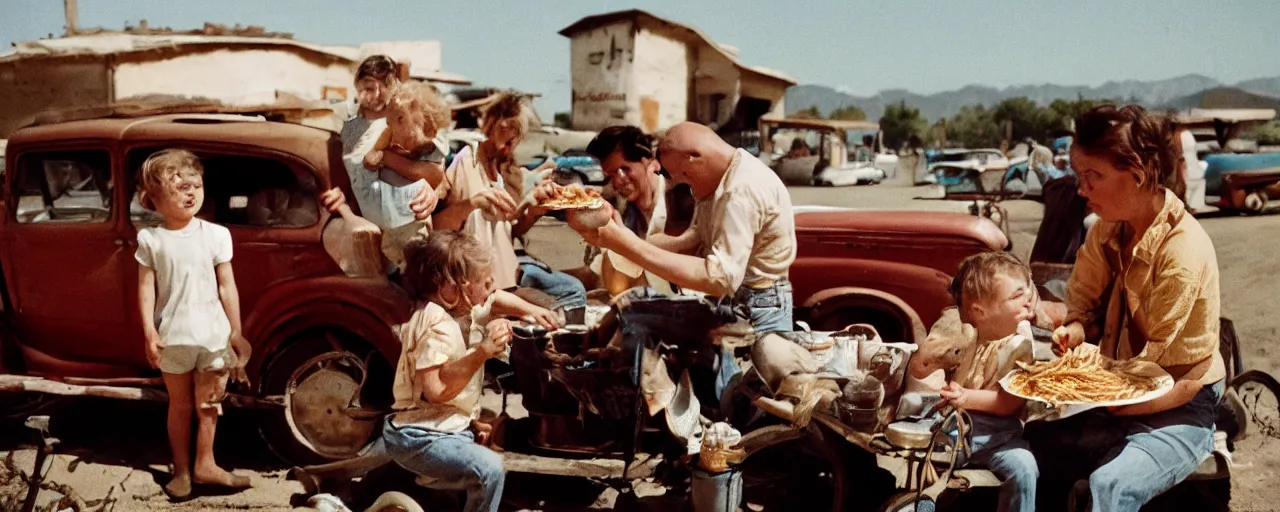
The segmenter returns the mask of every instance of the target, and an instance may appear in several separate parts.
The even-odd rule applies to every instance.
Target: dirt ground
[[[291,510],[301,504],[302,486],[287,478],[287,469],[269,455],[257,435],[252,411],[230,411],[222,422],[218,450],[221,463],[253,478],[254,489],[234,495],[202,497],[184,504],[170,504],[159,489],[168,475],[163,406],[155,403],[136,404],[102,400],[80,400],[56,404],[50,411],[60,442],[45,480],[69,487],[95,511],[104,506],[109,510]],[[1215,243],[1222,277],[1223,316],[1233,319],[1242,345],[1245,367],[1277,374],[1280,369],[1280,349],[1271,344],[1280,338],[1280,314],[1275,313],[1275,297],[1280,296],[1280,258],[1277,254],[1280,215],[1260,217],[1226,216],[1205,218],[1201,221]],[[520,510],[561,510],[616,509],[673,510],[681,504],[679,493],[648,485],[638,486],[636,495],[625,495],[584,480],[511,475],[503,509]],[[1238,511],[1280,510],[1280,439],[1255,434],[1236,447],[1231,508]],[[872,187],[791,189],[795,205],[821,205],[876,209],[921,209],[965,212],[966,203],[913,199],[937,193],[930,188],[885,184]],[[18,421],[0,422],[0,463],[0,511],[19,502],[22,487],[12,476],[14,469],[29,472],[35,463],[30,434]],[[582,265],[582,240],[560,224],[548,223],[534,228],[528,251],[560,269]],[[1042,205],[1029,201],[1008,202],[1015,253],[1024,258],[1029,253],[1042,213]],[[44,491],[39,502],[46,507],[60,494]]]

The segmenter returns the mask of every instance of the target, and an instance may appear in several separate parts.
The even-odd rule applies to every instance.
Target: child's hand
[[[342,206],[346,205],[344,193],[338,188],[335,187],[321,193],[319,197],[325,209],[332,213],[338,213]]]
[[[494,217],[505,220],[510,220],[514,218],[518,207],[514,200],[503,190],[490,188],[485,190],[474,196],[470,199],[474,207],[481,210]]]
[[[159,337],[158,333],[153,332],[147,335],[145,348],[148,362],[152,368],[159,369],[161,360],[161,353],[166,345]]]
[[[416,220],[423,221],[430,219],[438,204],[439,198],[434,188],[428,184],[421,187],[420,189],[410,201],[409,206],[414,215]]]
[[[497,319],[488,323],[486,327],[486,335],[484,340],[480,343],[479,348],[488,359],[504,353],[513,336],[511,324],[507,319]]]
[[[1085,339],[1085,334],[1083,325],[1079,321],[1058,327],[1053,333],[1052,338],[1055,352],[1060,355],[1083,343]]]
[[[548,309],[539,307],[536,307],[528,313],[525,318],[528,321],[535,323],[548,330],[555,330],[561,327],[562,323],[558,315],[554,312]]]
[[[471,428],[475,436],[475,442],[481,445],[488,446],[493,432],[493,425],[479,420],[471,420]]]
[[[958,409],[963,409],[967,400],[967,389],[961,386],[957,383],[953,381],[942,388],[939,392],[944,403],[947,403]]]
[[[384,151],[380,150],[372,150],[366,154],[363,161],[365,168],[370,171],[378,171],[383,165]]]
[[[249,342],[240,333],[232,333],[229,341],[236,358],[235,363],[230,370],[229,376],[231,381],[249,385],[247,374],[245,370],[252,353],[252,348]]]

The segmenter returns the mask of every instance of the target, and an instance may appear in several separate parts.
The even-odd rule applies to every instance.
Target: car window
[[[81,150],[76,151],[36,152],[22,155],[17,164],[13,194],[17,199],[14,204],[17,222],[22,224],[37,223],[87,223],[106,222],[110,219],[113,184],[111,178],[109,153],[103,150]]]
[[[220,225],[271,228],[302,228],[314,226],[320,219],[318,199],[318,185],[312,173],[297,169],[282,161],[264,157],[197,152],[204,168],[204,203],[199,214],[201,218]],[[136,185],[130,208],[131,219],[138,228],[158,225],[161,219],[155,212],[144,209],[139,203]],[[129,162],[135,184],[142,162],[160,148],[133,151],[129,156]]]

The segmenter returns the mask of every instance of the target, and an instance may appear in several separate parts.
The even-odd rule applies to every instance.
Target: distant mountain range
[[[1073,100],[1079,97],[1131,101],[1150,107],[1186,108],[1199,105],[1197,98],[1208,91],[1226,88],[1236,91],[1243,96],[1256,97],[1247,106],[1273,99],[1280,98],[1280,76],[1248,80],[1229,86],[1206,76],[1192,74],[1164,80],[1150,81],[1129,80],[1105,83],[1097,87],[1055,85],[1051,84],[1014,86],[1001,89],[971,84],[958,90],[922,95],[901,89],[884,90],[871,97],[852,96],[823,85],[802,85],[790,88],[786,96],[786,108],[788,114],[816,105],[824,116],[838,108],[851,105],[857,106],[865,111],[869,119],[879,119],[886,105],[903,101],[920,110],[922,115],[931,122],[943,117],[950,117],[967,105],[981,104],[991,106],[1005,99],[1025,96],[1041,105],[1046,105],[1057,99]]]

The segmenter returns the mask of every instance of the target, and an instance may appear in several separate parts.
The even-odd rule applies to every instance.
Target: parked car
[[[20,129],[9,138],[4,179],[6,205],[0,217],[0,266],[3,270],[3,330],[0,339],[4,374],[38,378],[5,381],[0,389],[114,396],[164,397],[159,372],[149,367],[144,352],[134,254],[138,229],[158,223],[154,214],[139,207],[135,193],[139,166],[152,153],[172,146],[191,150],[203,160],[206,198],[200,217],[226,227],[232,234],[244,333],[254,347],[248,370],[253,389],[234,390],[232,404],[262,408],[261,431],[273,451],[288,460],[353,456],[346,448],[368,438],[376,425],[330,413],[343,407],[360,381],[352,378],[351,368],[366,361],[395,361],[401,348],[388,326],[407,320],[410,303],[403,292],[383,279],[347,277],[321,241],[325,231],[338,225],[318,202],[317,193],[335,185],[351,197],[338,136],[326,130],[241,116],[213,115],[165,115],[148,117],[85,120]]]
[[[885,149],[878,124],[864,121],[849,121],[810,119],[783,119],[765,117],[760,120],[760,156],[788,185],[840,186],[874,184],[895,175],[898,161],[897,155]],[[806,148],[803,154],[795,155],[787,151],[792,146],[775,147],[774,135],[790,131],[791,141],[802,140]],[[810,146],[810,140],[816,141],[816,148]]]
[[[241,116],[181,114],[77,121],[25,128],[12,135],[7,150],[0,232],[3,308],[0,318],[0,390],[165,400],[160,377],[146,362],[137,303],[137,264],[133,261],[137,231],[158,221],[136,203],[137,170],[150,153],[175,146],[196,152],[205,165],[206,203],[200,217],[227,227],[232,234],[245,334],[255,348],[248,370],[254,386],[232,391],[230,405],[261,409],[260,429],[271,450],[292,463],[350,458],[375,433],[375,419],[357,414],[364,406],[350,402],[359,388],[363,405],[389,405],[391,376],[401,348],[390,327],[407,319],[410,303],[402,290],[380,277],[355,277],[343,273],[340,255],[326,249],[324,235],[342,224],[318,205],[317,193],[335,185],[350,195],[338,135],[325,130]],[[798,256],[791,272],[799,316],[818,330],[860,322],[874,325],[887,341],[918,341],[950,300],[945,289],[960,260],[972,253],[1003,249],[1007,244],[1002,233],[989,221],[961,214],[798,208],[797,213]]]
[[[601,164],[598,160],[583,150],[570,149],[559,155],[553,152],[541,153],[523,165],[527,170],[533,170],[539,167],[549,158],[554,159],[556,164],[554,171],[559,177],[557,181],[567,183],[577,183],[583,185],[602,186],[606,180]]]

